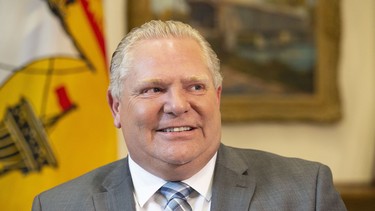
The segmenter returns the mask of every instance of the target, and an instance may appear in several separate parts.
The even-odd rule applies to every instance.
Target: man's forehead
[[[132,54],[143,55],[148,52],[144,52],[144,48],[149,49],[157,49],[158,51],[162,51],[164,50],[177,48],[192,49],[197,49],[201,53],[199,54],[203,54],[203,49],[202,47],[198,41],[190,37],[153,37],[151,38],[141,39],[135,42],[131,49],[132,53]]]

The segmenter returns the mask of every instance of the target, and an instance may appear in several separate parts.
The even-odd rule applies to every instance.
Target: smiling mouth
[[[175,127],[171,128],[167,128],[159,130],[156,131],[163,132],[179,132],[190,131],[194,129],[195,128],[189,127]]]

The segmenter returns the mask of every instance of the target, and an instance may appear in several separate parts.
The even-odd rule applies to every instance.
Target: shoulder
[[[345,206],[342,201],[339,194],[334,188],[331,171],[327,166],[318,162],[309,161],[297,158],[286,157],[263,151],[250,149],[241,149],[222,145],[219,150],[217,162],[217,166],[220,171],[217,171],[218,174],[225,175],[225,172],[231,171],[230,177],[219,175],[220,181],[236,178],[240,178],[244,180],[251,186],[256,187],[252,199],[252,206],[264,209],[271,209],[278,207],[282,210],[304,210],[309,209],[314,210],[345,210]]]
[[[35,198],[34,204],[38,203],[48,207],[48,203],[58,207],[58,204],[65,206],[74,206],[74,202],[81,204],[88,204],[92,203],[92,199],[91,199],[94,194],[99,193],[106,191],[106,181],[115,182],[121,183],[122,178],[124,178],[128,171],[127,168],[127,159],[124,159],[117,161],[98,168],[81,176],[57,186],[53,188],[42,193]]]
[[[67,182],[60,185],[48,191],[52,192],[55,191],[64,190],[85,191],[89,190],[92,191],[101,191],[101,186],[108,176],[110,176],[115,171],[124,171],[126,163],[124,159],[122,160],[116,161],[103,166],[89,172],[85,174]],[[85,186],[85,190],[81,190],[83,186],[84,188]]]
[[[330,171],[328,167],[318,162],[310,161],[302,159],[282,156],[272,153],[259,150],[249,149],[244,149],[226,146],[222,145],[219,152],[219,156],[223,156],[221,162],[224,160],[225,165],[229,166],[233,166],[241,164],[246,168],[254,174],[258,178],[274,178],[278,180],[285,179],[291,180],[296,179],[302,179],[306,181],[307,177],[311,177],[310,180],[315,180],[318,175],[323,172],[323,173],[330,174]]]
[[[298,158],[282,156],[280,155],[264,151],[252,149],[239,148],[222,145],[220,148],[219,153],[223,156],[228,159],[240,159],[249,164],[271,164],[271,165],[276,163],[279,164],[297,165],[317,166],[321,165],[320,163],[312,161],[310,161]]]

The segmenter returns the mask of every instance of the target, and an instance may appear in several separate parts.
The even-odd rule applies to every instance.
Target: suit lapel
[[[222,210],[248,210],[250,206],[250,202],[255,190],[256,183],[255,178],[251,171],[249,171],[248,166],[231,148],[221,145],[219,149],[218,154],[213,181],[211,210],[219,211]],[[102,185],[105,191],[95,194],[93,197],[94,204],[97,211],[112,210],[118,211],[123,210],[135,210],[135,205],[133,193],[133,185],[128,164],[128,160],[126,157],[123,162],[106,177]]]
[[[238,155],[233,152],[233,150],[223,145],[221,145],[219,149],[218,156],[216,164],[212,190],[213,192],[212,202],[211,206],[211,210],[249,210],[250,204],[251,199],[254,193],[256,184],[254,176],[248,171],[248,166]]]
[[[104,192],[102,193],[98,193],[94,194],[93,199],[95,210],[100,211],[107,211],[111,209],[109,209],[108,198],[108,192]]]
[[[131,210],[135,210],[135,205],[133,193],[133,185],[128,165],[128,159],[126,158],[119,167],[113,170],[105,179],[102,185],[105,190],[104,192],[96,193],[93,197],[94,204],[97,211],[110,211]]]

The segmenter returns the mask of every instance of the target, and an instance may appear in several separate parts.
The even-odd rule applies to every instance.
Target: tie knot
[[[189,196],[193,189],[188,185],[182,182],[168,182],[165,184],[160,188],[160,192],[165,196],[168,201],[172,200],[170,199],[178,198],[186,200],[187,197]]]

